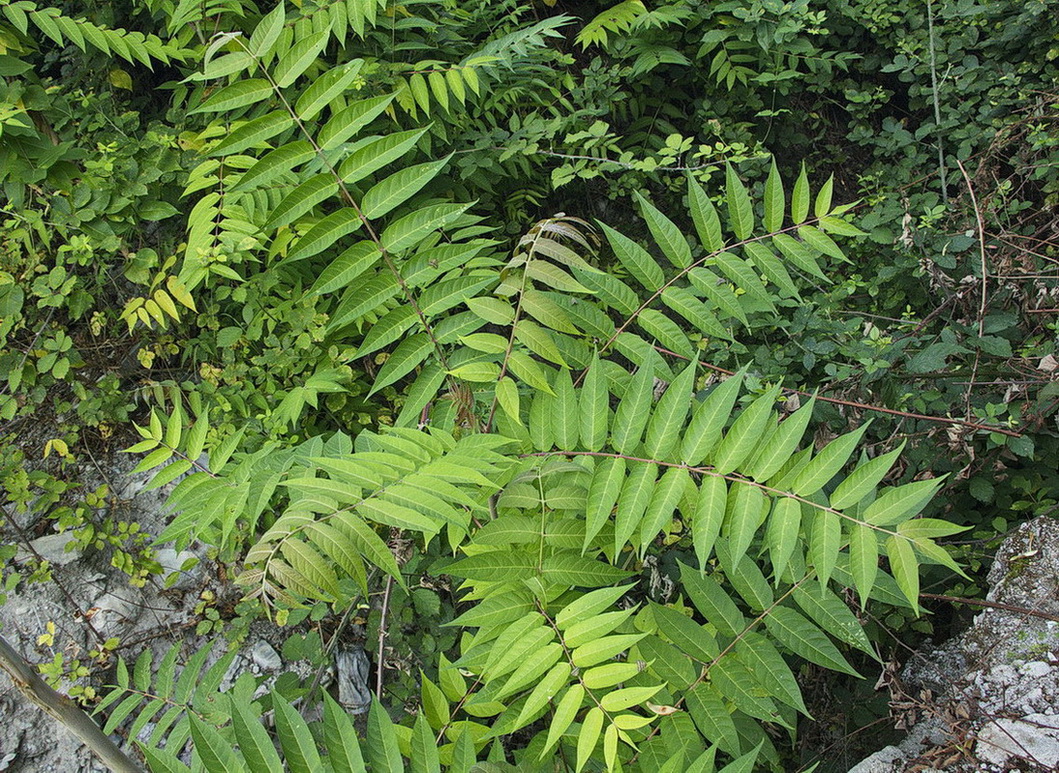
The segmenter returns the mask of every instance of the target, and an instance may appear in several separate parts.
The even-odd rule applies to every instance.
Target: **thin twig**
[[[937,142],[939,175],[943,202],[947,205],[948,199],[945,164],[941,130],[941,119],[940,104],[937,75],[934,27],[933,5],[932,0],[927,0],[928,35],[932,92]]]
[[[376,697],[381,701],[383,696],[384,652],[385,641],[387,633],[387,620],[389,605],[393,584],[393,576],[388,576],[383,598],[378,638],[377,662],[376,667]]]
[[[1054,615],[1028,608],[996,602],[951,596],[942,594],[920,593],[920,598],[957,603],[980,607],[997,609],[1036,617],[1052,621],[1059,622],[1059,615]]]

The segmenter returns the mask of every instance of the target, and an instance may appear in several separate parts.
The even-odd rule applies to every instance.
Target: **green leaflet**
[[[302,93],[295,106],[295,111],[301,121],[309,121],[315,118],[324,107],[344,93],[358,76],[363,65],[363,60],[357,59],[335,68],[316,79],[312,85]]]
[[[666,256],[676,268],[687,268],[691,262],[691,249],[676,224],[664,215],[645,198],[637,192],[635,197],[640,207],[641,212],[647,223],[652,235]]]
[[[398,252],[415,246],[433,231],[444,228],[456,220],[472,205],[468,204],[438,204],[414,212],[401,218],[386,228],[380,237],[383,248],[389,252]]]
[[[720,649],[715,639],[708,630],[677,610],[652,603],[651,608],[652,616],[660,632],[682,652],[705,665],[712,663],[719,655]]]
[[[721,229],[720,221],[715,208],[706,193],[690,173],[688,179],[689,204],[693,221],[701,244],[710,253],[718,252],[724,249],[724,240]]]
[[[424,361],[433,349],[434,345],[429,336],[424,333],[418,333],[403,340],[386,361],[376,377],[370,395],[396,381],[409,373]]]
[[[830,577],[836,562],[841,543],[841,524],[839,516],[827,510],[814,508],[809,545],[809,558],[821,582],[826,585]]]
[[[338,185],[329,173],[323,173],[310,178],[300,184],[284,198],[272,212],[264,226],[263,230],[273,230],[289,224],[308,212],[318,204],[331,197],[338,191]]]
[[[782,605],[773,609],[771,614],[765,618],[766,627],[779,642],[796,654],[823,667],[857,676],[857,672],[848,664],[828,638],[814,625],[793,609]]]
[[[802,515],[802,506],[800,502],[790,497],[780,497],[775,499],[772,512],[769,518],[766,534],[766,541],[777,584],[784,575],[789,560],[797,547]]]
[[[723,634],[737,636],[745,629],[745,620],[735,604],[712,575],[702,575],[699,571],[680,563],[681,581],[687,594],[698,611]]]
[[[338,146],[352,137],[382,113],[390,104],[396,96],[392,94],[360,100],[351,104],[333,116],[322,128],[317,136],[317,144],[324,150],[329,150]]]
[[[721,529],[726,511],[727,495],[727,482],[720,476],[707,475],[702,478],[691,524],[693,544],[700,568],[705,567]]]
[[[688,710],[697,728],[708,741],[715,744],[728,754],[735,755],[740,754],[740,741],[737,729],[719,691],[712,684],[703,683],[694,687],[686,696]]]
[[[815,257],[820,253],[803,242],[797,240],[787,234],[776,234],[772,239],[773,244],[778,248],[796,269],[812,275],[826,283],[832,282],[820,268]]]
[[[737,239],[744,240],[749,238],[754,228],[754,219],[753,206],[747,191],[730,164],[726,164],[726,197],[730,222]]]
[[[679,503],[684,497],[691,480],[688,471],[683,468],[675,467],[667,469],[658,482],[642,522],[640,530],[640,556],[644,554],[648,546],[669,523]]]
[[[569,370],[560,368],[553,383],[554,395],[552,415],[553,431],[556,446],[561,450],[572,451],[577,447],[579,435],[579,422],[577,398],[575,392]]]
[[[794,481],[791,488],[794,493],[803,496],[808,496],[817,492],[836,475],[849,459],[870,423],[869,421],[859,428],[832,441],[813,458]]]
[[[684,463],[697,466],[706,458],[713,455],[717,443],[734,406],[742,383],[743,371],[740,371],[714,388],[708,397],[695,408],[692,419],[684,434],[681,450],[681,458]]]
[[[599,451],[605,445],[608,432],[609,398],[608,381],[598,358],[594,356],[592,362],[587,371],[580,394],[578,407],[581,443],[588,451]],[[585,540],[590,540],[594,533]]]
[[[676,461],[678,456],[680,433],[684,425],[689,407],[696,374],[696,363],[692,362],[669,386],[656,405],[647,428],[644,446],[645,452],[650,458],[665,461]]]
[[[373,186],[365,195],[360,204],[364,216],[370,219],[376,219],[388,213],[405,202],[432,180],[449,161],[451,155],[439,160],[408,167],[393,174]]]
[[[268,153],[247,170],[239,179],[238,183],[232,188],[236,191],[248,190],[267,185],[315,156],[315,151],[310,142],[303,140],[299,140],[284,145]]]
[[[346,207],[324,217],[296,242],[293,248],[283,263],[285,265],[312,257],[327,249],[340,239],[359,229],[363,222],[354,208]]]
[[[261,146],[268,140],[293,126],[293,120],[285,110],[277,110],[263,116],[251,120],[243,124],[210,150],[209,155],[214,156],[231,155],[253,147]]]
[[[194,715],[190,715],[190,731],[199,757],[206,769],[213,771],[222,771],[226,773],[238,773],[248,769],[236,755],[232,748],[212,726]]]
[[[911,542],[906,538],[899,536],[890,536],[885,543],[886,553],[890,563],[891,571],[899,587],[914,611],[918,613],[919,579],[919,568]]]
[[[279,61],[273,72],[273,78],[279,88],[285,88],[294,83],[297,78],[305,72],[323,50],[327,43],[329,36],[328,31],[323,31],[308,36],[296,43]]]
[[[404,767],[399,749],[397,736],[393,722],[378,699],[374,698],[368,713],[366,746],[367,761],[373,773],[403,773]]]
[[[814,205],[814,214],[818,219],[827,215],[831,212],[831,207],[834,179],[833,173],[819,190]]]
[[[329,326],[330,331],[358,321],[398,294],[400,287],[393,275],[388,272],[377,274],[347,291],[338,307],[333,314]]]
[[[793,590],[793,598],[802,611],[822,628],[837,638],[861,650],[871,657],[879,659],[864,631],[864,627],[841,599],[821,582],[811,581]]]
[[[749,458],[759,443],[767,423],[772,416],[772,410],[779,392],[778,385],[756,398],[738,417],[711,458],[715,470],[721,474],[727,474],[738,469],[742,471],[741,467]]]
[[[272,692],[272,701],[277,734],[282,748],[289,773],[317,773],[321,766],[321,760],[311,733],[305,721],[291,705],[278,693]]]
[[[770,173],[765,185],[764,208],[764,226],[770,232],[775,232],[782,229],[786,205],[785,194],[781,177],[774,158],[772,158]]]
[[[840,510],[851,506],[859,502],[873,490],[888,472],[904,448],[905,443],[903,442],[898,448],[888,453],[859,465],[836,487],[830,498],[831,506]]]
[[[640,444],[640,439],[650,417],[654,383],[654,377],[652,367],[641,367],[631,382],[629,388],[619,404],[614,420],[611,441],[611,446],[621,454],[633,454]]]
[[[886,526],[906,520],[919,513],[941,486],[944,478],[918,481],[887,489],[864,511],[863,518],[867,523],[877,526]]]
[[[338,168],[338,175],[346,185],[354,184],[390,163],[398,160],[416,145],[428,128],[400,132],[375,138],[369,138],[356,144],[356,148]]]
[[[781,423],[776,430],[758,450],[749,462],[748,473],[758,482],[768,481],[794,455],[810,420],[815,406],[815,397]]]
[[[808,178],[804,162],[801,167],[800,173],[795,183],[792,195],[791,208],[791,219],[796,224],[800,224],[804,222],[808,216],[810,195]]]
[[[373,241],[364,240],[348,248],[321,272],[309,292],[318,295],[322,295],[334,292],[347,286],[369,269],[378,261],[381,255]]]
[[[752,242],[745,245],[744,250],[750,257],[761,272],[789,298],[800,299],[798,291],[794,283],[780,259],[767,247],[760,242]]]
[[[285,20],[285,10],[283,4],[279,4],[276,8],[261,19],[251,36],[248,47],[251,54],[259,58],[263,59],[271,52],[281,33]]]
[[[731,481],[723,531],[728,540],[733,562],[737,562],[746,552],[754,538],[758,528],[764,522],[769,500],[757,486],[738,480]]]
[[[206,112],[226,112],[243,108],[269,98],[275,93],[271,85],[266,79],[249,79],[238,81],[218,90],[202,104],[188,113],[192,114]]]
[[[639,527],[647,508],[652,500],[655,489],[655,480],[657,473],[657,467],[654,463],[634,462],[623,487],[618,502],[615,518],[614,556],[618,556],[624,546]]]
[[[625,458],[603,458],[596,467],[590,486],[587,501],[585,542],[582,551],[586,552],[589,546],[608,520],[622,490],[625,477],[626,465]]]
[[[656,291],[660,289],[664,281],[664,274],[661,268],[650,254],[635,242],[606,225],[602,225],[604,232],[616,256],[623,266],[649,291]]]

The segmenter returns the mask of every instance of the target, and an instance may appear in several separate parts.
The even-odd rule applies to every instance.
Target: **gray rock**
[[[39,556],[54,566],[64,566],[78,559],[82,553],[76,550],[66,551],[66,546],[76,540],[72,532],[66,532],[46,535],[31,541],[32,552],[24,548],[19,550],[16,556],[16,560],[23,561]]]
[[[251,651],[251,657],[255,666],[262,671],[268,671],[272,672],[279,671],[283,665],[281,657],[271,645],[265,641],[259,641],[253,647]]]
[[[912,770],[921,771],[924,760],[953,759],[952,750],[968,748],[968,739],[973,740],[974,757],[957,759],[945,772],[1059,771],[1059,662],[1053,654],[1059,650],[1059,624],[1047,616],[1059,617],[1059,521],[1041,516],[1022,525],[1002,543],[988,576],[991,585],[988,600],[1011,608],[987,607],[965,633],[933,650],[917,653],[906,665],[901,677],[904,694],[899,700],[919,702],[918,721],[898,747],[887,747],[851,769],[857,773],[895,773]]]
[[[907,758],[904,752],[896,746],[887,746],[859,763],[849,770],[849,773],[891,773],[896,769],[901,769]],[[895,766],[900,762],[900,767]]]
[[[1011,759],[1028,761],[1049,769],[1059,769],[1059,715],[1031,714],[1019,719],[997,719],[986,724],[979,732],[975,751],[979,760],[999,765],[1006,765]]]
[[[177,573],[177,579],[170,587],[180,589],[187,589],[193,587],[199,583],[202,577],[201,562],[186,570],[182,570],[183,565],[192,559],[200,559],[195,553],[186,550],[178,552],[171,548],[162,548],[155,553],[155,558],[162,568],[162,579],[166,580],[171,574]]]

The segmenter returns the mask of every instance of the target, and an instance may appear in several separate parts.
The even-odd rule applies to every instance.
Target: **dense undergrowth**
[[[244,600],[205,627],[236,646],[252,620],[337,622],[364,604],[371,643],[385,642],[390,664],[363,738],[334,704],[311,730],[291,706],[308,684],[253,700],[245,683],[221,701],[185,692],[143,750],[154,770],[183,770],[174,753],[190,739],[207,770],[280,769],[279,757],[257,714],[274,711],[276,736],[290,770],[362,768],[425,770],[515,765],[528,769],[752,770],[813,764],[803,688],[824,671],[866,675],[933,628],[919,592],[976,597],[992,546],[1019,520],[1053,512],[1059,499],[1056,374],[1059,20],[1054,3],[878,0],[568,3],[351,0],[273,4],[144,0],[95,6],[0,0],[0,375],[0,475],[10,544],[0,543],[6,589],[48,580],[49,567],[16,560],[15,520],[73,532],[84,549],[105,551],[134,584],[160,571],[151,545],[202,541],[234,574]],[[157,487],[176,481],[171,526],[152,536],[108,514],[108,491],[79,487],[78,462],[124,448],[140,454]],[[130,717],[141,729],[160,710],[140,693],[172,693],[180,649],[155,668],[116,666],[108,730]]]

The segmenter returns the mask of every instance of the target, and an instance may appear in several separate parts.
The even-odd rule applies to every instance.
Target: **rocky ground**
[[[984,609],[967,632],[931,651],[919,653],[908,662],[895,686],[895,706],[909,730],[901,744],[885,748],[852,768],[850,773],[923,773],[937,771],[996,773],[1059,771],[1059,520],[1041,516],[1017,529],[1000,547],[988,577],[991,590],[986,600],[997,606]]]
[[[0,608],[0,634],[31,663],[49,662],[60,650],[68,661],[75,658],[87,663],[87,652],[101,640],[118,637],[122,643],[117,653],[131,665],[146,648],[152,652],[155,669],[175,642],[181,642],[179,665],[200,648],[212,646],[204,670],[223,655],[229,643],[195,635],[203,594],[218,599],[231,592],[218,566],[210,561],[200,545],[179,553],[171,549],[160,549],[155,557],[162,567],[162,575],[152,576],[144,588],[137,588],[99,552],[66,552],[69,535],[47,534],[21,547],[16,564],[36,554],[50,561],[56,582],[21,585]],[[0,770],[9,773],[106,773],[100,763],[66,731],[24,699],[0,670]],[[241,674],[250,673],[264,691],[283,672],[292,672],[301,679],[314,679],[317,670],[307,662],[282,658],[283,644],[292,632],[255,624],[239,643],[221,686],[234,682]],[[121,456],[106,465],[113,500],[123,508],[121,519],[137,523],[150,534],[160,533],[166,521],[164,502],[172,485],[155,490],[144,489],[151,474],[131,474],[132,461]],[[351,711],[366,710],[369,661],[348,628],[319,677]],[[101,695],[114,680],[114,667],[93,667],[93,674],[79,683],[93,685]],[[114,733],[114,739],[128,748],[129,719]],[[51,621],[55,625],[54,645],[37,643]],[[78,613],[91,610],[90,628]],[[139,737],[149,736],[152,725],[148,724]]]

